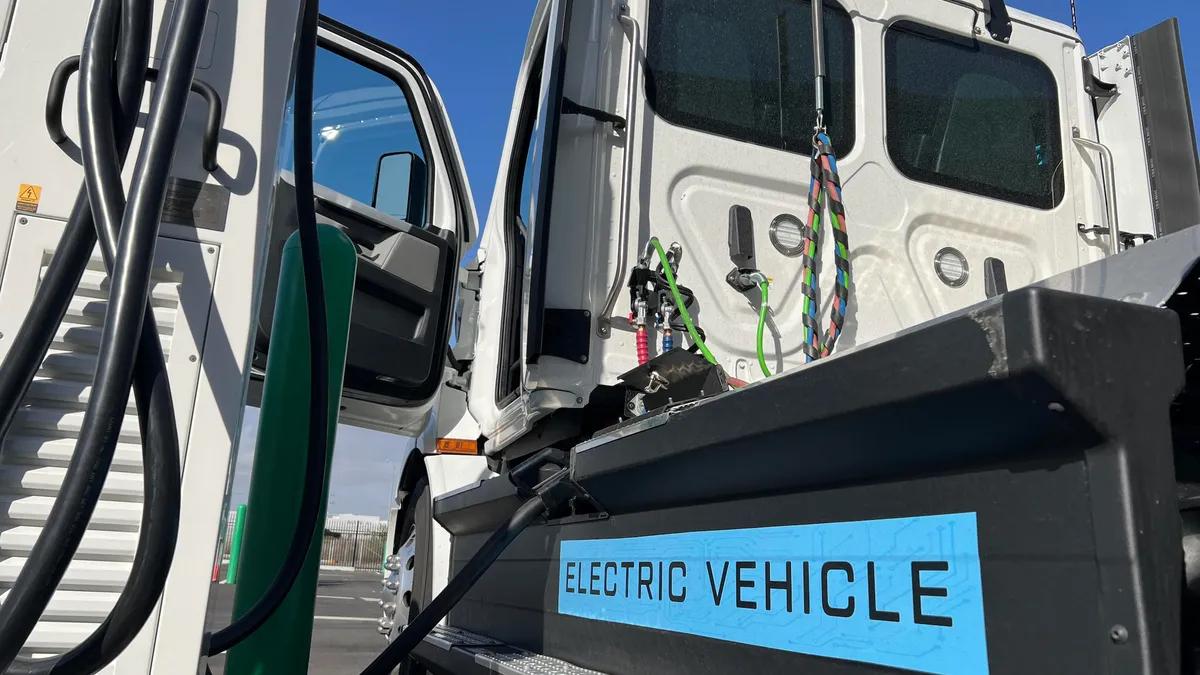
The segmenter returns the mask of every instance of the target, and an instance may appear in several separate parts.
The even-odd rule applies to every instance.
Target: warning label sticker
[[[15,208],[19,211],[34,213],[38,212],[38,207],[42,190],[41,186],[26,184],[21,184],[19,189]]]

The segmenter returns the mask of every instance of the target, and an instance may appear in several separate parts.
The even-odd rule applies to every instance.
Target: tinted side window
[[[520,392],[522,363],[521,334],[521,305],[528,247],[527,235],[533,213],[535,166],[536,153],[531,151],[537,130],[538,98],[541,88],[541,71],[535,66],[524,92],[517,124],[517,129],[505,187],[505,221],[508,256],[505,286],[504,331],[501,338],[497,395],[497,405],[504,406]],[[543,51],[534,60],[535,64],[542,62]]]
[[[425,222],[425,196],[428,190],[426,152],[412,116],[407,95],[397,82],[386,75],[322,47],[317,50],[314,75],[313,156],[315,182],[365,204],[371,205],[391,215],[419,225]],[[285,140],[284,167],[290,169],[295,165],[290,140]],[[294,123],[289,107],[288,128]]]
[[[529,151],[532,139],[527,137],[522,140],[525,148],[526,157],[521,174],[522,176],[519,197],[519,206],[517,214],[520,219],[520,228],[524,232],[531,222],[532,215],[531,211],[534,197],[533,182],[535,174],[534,166],[535,154]],[[530,132],[535,131],[531,127]]]
[[[646,79],[647,98],[655,113],[671,123],[752,143],[801,153],[809,153],[815,114],[811,6],[808,0],[652,0],[649,10]],[[828,88],[826,123],[839,155],[847,153],[854,145],[854,72],[853,27],[849,15],[839,7],[827,2],[824,11]]]
[[[919,181],[1047,210],[1060,203],[1063,194],[1062,161],[1057,87],[1052,72],[1038,59],[1003,47],[959,37],[905,21],[890,27],[885,34],[886,84],[886,135],[888,153],[902,174]]]

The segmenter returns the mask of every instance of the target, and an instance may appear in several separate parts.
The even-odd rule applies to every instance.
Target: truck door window
[[[1037,58],[989,43],[957,36],[908,21],[892,25],[885,34],[886,138],[888,153],[900,172],[914,180],[1043,209],[1054,208],[1063,197],[1062,158],[1057,86],[1051,70]]]
[[[316,53],[314,84],[314,109],[312,122],[314,178],[316,183],[413,224],[424,225],[428,188],[427,152],[413,119],[407,94],[399,84],[387,75],[321,46]],[[290,140],[283,149],[284,167],[291,170],[294,160]],[[286,130],[294,123],[289,108]]]
[[[652,110],[668,122],[746,142],[802,153],[810,152],[814,114],[811,11],[809,0],[655,0],[650,3],[647,36],[646,94]],[[844,155],[854,146],[854,39],[851,19],[843,8],[827,1],[824,9],[829,97],[826,123],[839,155]]]

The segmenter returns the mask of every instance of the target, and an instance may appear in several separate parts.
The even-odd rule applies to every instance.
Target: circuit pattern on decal
[[[983,598],[975,513],[963,513],[907,518],[669,534],[633,538],[563,541],[560,545],[558,609],[562,614],[701,636],[781,650],[946,675],[986,675],[988,671]]]

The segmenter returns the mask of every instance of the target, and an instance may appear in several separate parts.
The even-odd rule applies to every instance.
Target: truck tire
[[[405,500],[400,529],[400,551],[407,554],[401,562],[401,575],[406,576],[405,572],[411,572],[411,587],[407,589],[402,588],[397,598],[396,623],[396,633],[411,621],[431,599],[431,556],[432,552],[431,511],[431,495],[427,480],[421,477]],[[408,657],[400,666],[398,675],[427,675],[427,670],[414,659]]]

